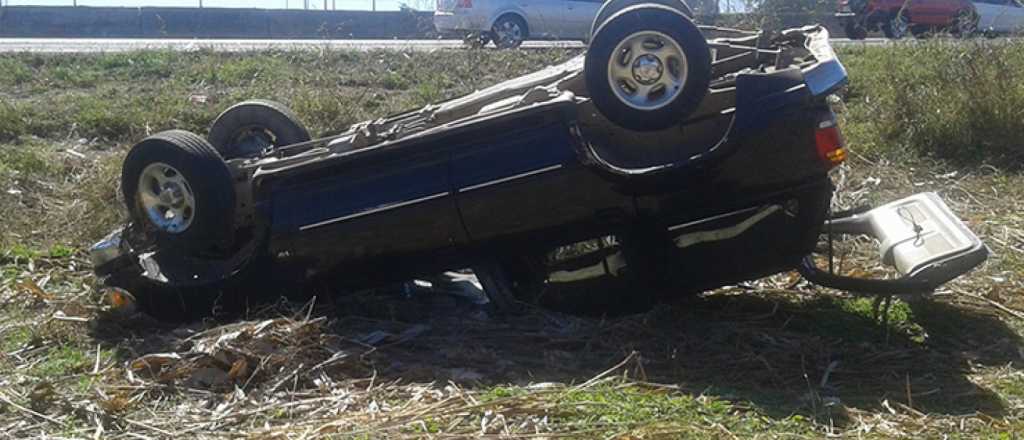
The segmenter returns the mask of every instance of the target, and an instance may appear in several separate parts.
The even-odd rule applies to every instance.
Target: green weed
[[[991,164],[1001,168],[1017,169],[1024,165],[1024,149],[1015,133],[1024,132],[1024,88],[1019,87],[1024,79],[1024,43],[1015,40],[1003,43],[981,41],[957,44],[936,41],[918,44],[887,46],[883,48],[845,48],[839,54],[851,75],[844,129],[853,149],[870,154],[906,151],[967,164]]]

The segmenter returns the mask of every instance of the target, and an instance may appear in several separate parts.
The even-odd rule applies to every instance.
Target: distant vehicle
[[[597,15],[608,15],[611,9],[605,6],[606,0],[438,0],[434,17],[434,25],[441,34],[462,36],[470,46],[483,46],[493,41],[496,46],[503,49],[519,47],[525,39],[548,39],[585,40],[596,30],[591,28]],[[692,17],[689,7],[680,0],[641,1],[637,0],[613,1],[618,7],[644,3],[664,4],[671,7],[682,8],[688,16]]]
[[[973,3],[979,16],[978,26],[978,30],[988,35],[1018,33],[1024,30],[1024,7],[1020,1],[1016,0],[978,0]]]
[[[864,39],[869,31],[879,30],[889,39],[901,39],[909,33],[917,37],[924,37],[937,31],[946,31],[958,36],[970,36],[979,29],[979,12],[973,3],[967,0],[839,0],[836,16],[839,20],[850,39]],[[1006,0],[989,0],[993,1],[1008,1]]]

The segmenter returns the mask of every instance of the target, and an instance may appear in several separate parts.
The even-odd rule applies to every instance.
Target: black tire
[[[855,40],[861,40],[867,38],[867,29],[859,25],[852,20],[848,20],[844,25],[844,30],[848,39]]]
[[[145,231],[161,249],[173,249],[189,255],[199,255],[210,250],[229,246],[234,233],[235,194],[230,173],[224,161],[216,149],[200,136],[183,130],[170,130],[153,135],[136,144],[127,155],[122,166],[121,186],[125,202],[133,221]],[[144,170],[152,164],[167,164],[184,177],[185,185],[195,199],[189,222],[182,231],[168,231],[155,224],[144,209],[139,191],[140,178]]]
[[[267,100],[250,100],[233,105],[218,116],[210,128],[208,139],[225,160],[244,157],[257,157],[269,148],[282,146],[309,141],[311,138],[307,130],[292,111],[282,104]]]
[[[707,93],[711,77],[711,57],[707,42],[695,24],[687,17],[674,8],[651,4],[645,4],[624,9],[608,19],[596,32],[587,50],[584,69],[586,85],[590,97],[600,112],[611,121],[625,128],[641,131],[649,131],[665,129],[682,121],[697,108]],[[609,78],[609,71],[616,47],[621,41],[643,31],[659,33],[673,40],[679,47],[688,67],[685,80],[680,91],[670,97],[670,101],[651,109],[642,109],[634,107],[620,99],[613,87]]]
[[[513,14],[507,14],[498,18],[492,27],[490,34],[495,44],[498,49],[514,49],[519,47],[529,36],[529,29],[527,23],[520,16]]]
[[[599,10],[593,21],[587,37],[592,37],[605,21],[614,15],[618,12],[630,7],[643,4],[657,4],[669,7],[677,10],[684,15],[692,19],[693,15],[692,11],[688,5],[682,0],[611,0],[604,3]]]
[[[890,14],[882,24],[881,28],[884,35],[889,39],[898,40],[905,37],[909,28],[909,19],[905,14],[901,14],[897,11]],[[897,21],[901,20],[908,25],[902,25]]]

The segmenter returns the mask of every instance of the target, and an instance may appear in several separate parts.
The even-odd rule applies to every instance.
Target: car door
[[[998,32],[1003,33],[1017,33],[1024,30],[1024,9],[1017,0],[1003,0],[999,6],[999,12],[995,19],[994,29]]]
[[[975,8],[979,16],[978,31],[991,31],[1002,32],[999,28],[999,19],[1005,9],[999,4],[1006,0],[978,0],[973,2]]]
[[[621,193],[614,183],[603,178],[579,160],[576,149],[579,145],[566,121],[554,109],[534,108],[514,117],[504,116],[499,120],[488,122],[472,133],[459,140],[452,156],[451,179],[455,187],[458,209],[471,242],[478,244],[502,243],[529,246],[569,240],[573,237],[593,235],[608,225],[627,218],[634,212],[631,195]]]
[[[274,253],[330,263],[401,256],[447,248],[466,241],[457,211],[449,177],[450,150],[443,142],[421,145],[399,145],[380,147],[324,163],[320,166],[311,165],[263,184],[272,189],[273,211]]]
[[[916,25],[941,26],[948,24],[953,14],[954,7],[953,3],[959,0],[909,0],[906,4],[906,8],[903,13],[909,13],[912,24]]]
[[[509,11],[516,10],[520,11],[524,15],[527,22],[528,31],[531,38],[542,37],[549,37],[558,29],[560,21],[562,20],[563,8],[562,4],[564,0],[513,0],[509,2]]]
[[[605,0],[564,0],[565,11],[563,16],[566,32],[559,37],[566,39],[581,39],[586,37],[589,32],[594,19]]]

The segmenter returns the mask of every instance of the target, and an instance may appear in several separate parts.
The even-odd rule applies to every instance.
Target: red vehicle
[[[869,31],[879,30],[887,37],[893,39],[901,39],[909,33],[917,37],[923,37],[938,31],[946,31],[958,36],[965,37],[977,31],[978,15],[972,2],[968,0],[839,0],[838,11],[836,15],[850,39],[864,39]]]

